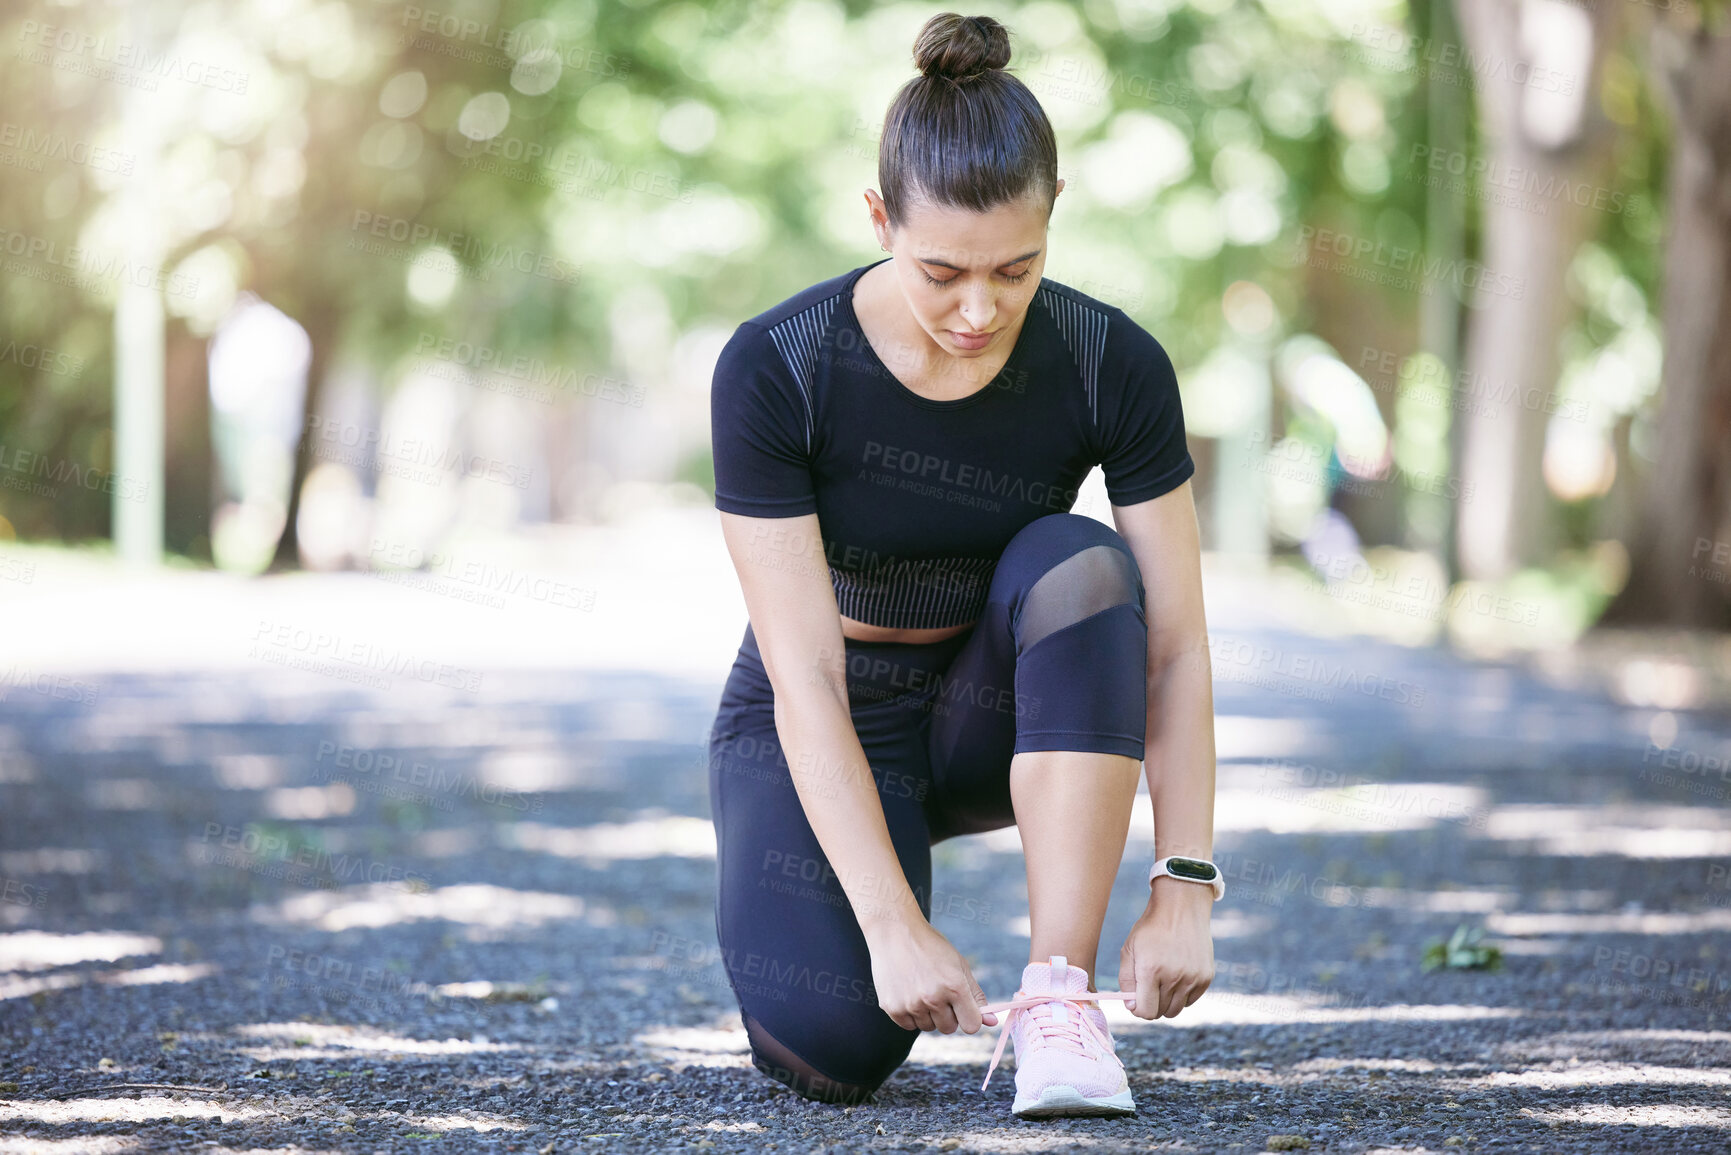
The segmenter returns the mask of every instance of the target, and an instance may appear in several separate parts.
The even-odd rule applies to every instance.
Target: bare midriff
[[[842,615],[840,619],[844,638],[860,641],[909,643],[916,644],[936,642],[957,635],[971,628],[973,622],[951,627],[921,628],[895,628],[883,627],[860,622]]]

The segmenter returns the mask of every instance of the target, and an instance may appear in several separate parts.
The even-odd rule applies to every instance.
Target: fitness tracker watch
[[[1155,861],[1148,880],[1151,888],[1155,879],[1163,875],[1173,877],[1185,881],[1208,884],[1213,890],[1215,902],[1223,897],[1225,886],[1223,877],[1217,866],[1208,860],[1179,856],[1168,856]]]

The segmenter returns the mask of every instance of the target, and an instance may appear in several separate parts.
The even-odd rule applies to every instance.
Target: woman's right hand
[[[982,1015],[979,1009],[989,1001],[972,976],[970,968],[955,947],[924,919],[896,921],[866,930],[870,950],[873,981],[880,1007],[903,1029],[954,1033],[959,1027],[964,1033],[975,1034],[984,1026],[997,1026],[997,1014]]]

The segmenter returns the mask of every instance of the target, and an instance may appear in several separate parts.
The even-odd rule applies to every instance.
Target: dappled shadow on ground
[[[753,1069],[714,939],[705,737],[720,685],[627,672],[488,671],[485,692],[430,685],[364,689],[305,671],[52,679],[7,689],[0,725],[0,1151],[397,1150],[438,1134],[463,1149],[737,1147],[993,1150],[1264,1149],[1275,1135],[1302,1135],[1312,1150],[1722,1150],[1731,1138],[1730,812],[1713,793],[1731,734],[1713,715],[1631,709],[1543,687],[1509,669],[1463,665],[1436,654],[1262,633],[1240,667],[1216,657],[1220,761],[1216,847],[1229,890],[1216,912],[1218,974],[1211,992],[1177,1019],[1145,1024],[1108,1005],[1141,1112],[1134,1120],[1022,1124],[1008,1114],[1013,1068],[979,1091],[993,1037],[926,1036],[873,1102],[848,1110],[802,1102]],[[1014,830],[945,842],[935,852],[934,923],[969,956],[990,997],[1008,997],[1026,956],[1026,893]],[[1142,798],[1102,944],[1100,986],[1115,987],[1115,951],[1145,895],[1150,817]],[[1421,970],[1423,948],[1464,923],[1483,928],[1504,961],[1500,970]],[[799,986],[811,977],[772,968],[765,981]]]

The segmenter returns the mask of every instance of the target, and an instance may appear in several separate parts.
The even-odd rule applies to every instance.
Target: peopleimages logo
[[[13,363],[25,369],[36,369],[51,375],[75,376],[82,372],[84,363],[82,358],[29,343],[22,344],[9,340],[0,346],[0,364]]]
[[[489,271],[502,268],[562,283],[577,283],[581,267],[553,256],[499,243],[487,243],[473,235],[442,229],[422,222],[356,209],[349,226],[352,233],[375,237],[410,246],[430,245],[442,247],[454,255],[484,265]]]
[[[123,500],[142,500],[148,493],[148,485],[137,479],[123,477],[108,470],[61,460],[53,460],[41,454],[0,443],[0,474],[17,474],[57,485],[68,484],[91,491],[120,496]]]
[[[533,467],[504,461],[481,454],[467,453],[452,446],[435,444],[423,438],[406,437],[387,431],[326,418],[317,413],[307,417],[308,435],[326,444],[314,448],[315,454],[327,459],[344,460],[350,464],[365,464],[366,458],[424,467],[431,478],[442,478],[453,471],[466,478],[498,482],[520,489],[528,486],[533,476]],[[337,449],[355,450],[345,459]]]
[[[83,680],[60,673],[42,673],[22,669],[14,663],[0,674],[0,702],[6,701],[10,692],[15,689],[25,690],[60,700],[77,702],[86,705],[95,704],[97,694],[95,686]]]
[[[1391,783],[1308,764],[1300,765],[1284,761],[1266,761],[1261,767],[1264,784],[1256,793],[1302,805],[1389,825],[1401,818],[1416,816],[1483,830],[1488,828],[1488,810],[1409,784]]]
[[[662,199],[692,204],[696,194],[695,182],[645,168],[628,168],[596,155],[579,151],[568,144],[561,144],[551,149],[544,141],[514,136],[496,136],[465,147],[462,158],[466,167],[477,168],[484,157],[498,158],[526,167],[518,175],[528,171],[547,178],[548,186],[576,192],[586,186],[603,192],[616,187]],[[481,169],[511,174],[511,170],[495,165]]]
[[[1325,656],[1291,652],[1241,639],[1210,638],[1209,643],[1216,679],[1231,681],[1249,681],[1270,688],[1279,688],[1283,679],[1325,689],[1342,689],[1402,705],[1422,707],[1426,696],[1425,688],[1402,679],[1354,668],[1344,660],[1331,661]],[[1231,667],[1237,667],[1248,673],[1235,677]],[[1272,679],[1257,679],[1263,673],[1272,675]],[[1332,702],[1332,694],[1320,698]]]
[[[867,439],[861,459],[864,465],[881,467],[924,482],[938,482],[966,489],[973,489],[1009,500],[1025,502],[1058,510],[1068,510],[1074,503],[1079,492],[1076,487],[1063,488],[1044,482],[1006,473],[999,473],[978,465],[959,463],[914,449],[904,449]]]
[[[15,905],[40,908],[47,905],[47,892],[44,888],[19,880],[8,878],[0,878],[0,902]]]
[[[100,253],[89,249],[67,245],[36,235],[0,228],[0,255],[22,258],[22,262],[8,262],[5,271],[63,283],[79,284],[78,277],[88,281],[112,281],[128,283],[140,287],[153,287],[171,296],[196,298],[199,288],[198,278],[146,264],[137,264],[116,253]],[[66,270],[65,274],[53,275],[55,269]]]
[[[70,70],[91,72],[104,79],[127,80],[116,73],[133,72],[141,79],[166,78],[243,96],[248,90],[249,74],[183,56],[168,50],[153,52],[145,46],[26,19],[21,23],[17,38],[24,47],[18,55],[35,63],[52,63]],[[108,75],[90,65],[70,66],[79,57],[107,68]],[[58,59],[47,57],[48,50],[64,54]]]
[[[385,674],[411,677],[426,683],[474,692],[481,689],[483,672],[419,657],[391,647],[293,624],[259,617],[248,654],[252,657],[335,676],[367,676],[369,684],[387,688],[389,682],[374,675]]]
[[[1568,201],[1578,206],[1614,213],[1643,206],[1641,200],[1619,191],[1579,181],[1572,181],[1565,175],[1522,166],[1512,166],[1496,158],[1476,157],[1463,151],[1436,148],[1425,143],[1415,143],[1409,148],[1408,165],[1477,181],[1486,186],[1524,193],[1543,201]]]
[[[1357,277],[1428,293],[1429,287],[1440,280],[1460,288],[1515,300],[1524,300],[1526,286],[1524,277],[1496,273],[1477,261],[1442,257],[1428,258],[1422,250],[1410,249],[1383,241],[1303,224],[1297,239],[1302,261]],[[1367,265],[1385,271],[1390,277],[1362,277]],[[1326,259],[1331,255],[1356,264],[1357,270]]]
[[[825,969],[815,969],[803,962],[785,962],[772,956],[720,947],[657,930],[652,936],[651,948],[653,953],[685,959],[696,965],[706,965],[717,960],[721,960],[737,984],[741,979],[761,979],[770,988],[782,991],[801,989],[855,1003],[876,1004],[877,998],[875,988],[869,977],[842,974]]]
[[[480,802],[525,812],[539,812],[544,806],[543,800],[470,774],[418,760],[412,760],[384,751],[377,751],[321,740],[314,759],[320,764],[319,774],[326,781],[343,774],[352,786],[357,777],[377,782],[386,779],[438,793],[457,797],[466,796]]]
[[[1452,70],[1485,83],[1501,80],[1561,95],[1572,95],[1578,86],[1575,75],[1533,65],[1527,60],[1503,55],[1475,52],[1472,48],[1447,41],[1437,41],[1387,24],[1360,22],[1353,24],[1350,38],[1379,51],[1401,57],[1412,55],[1414,61],[1399,70],[1406,71],[1416,67]]]
[[[643,407],[645,387],[590,371],[579,371],[547,363],[539,358],[422,331],[413,350],[416,354],[467,368],[478,374],[496,374],[522,381],[536,388],[545,387],[543,395],[551,400],[554,391]]]
[[[133,174],[135,155],[95,145],[76,138],[69,138],[62,133],[42,132],[10,121],[0,122],[0,148],[19,150],[20,154],[40,160],[62,161],[126,176]]]
[[[292,840],[282,833],[251,827],[237,827],[213,821],[205,823],[202,843],[205,848],[235,851],[247,859],[300,867],[327,874],[339,882],[388,884],[412,893],[423,893],[431,889],[431,878],[405,867],[346,853],[335,853],[311,844]]]
[[[850,571],[880,571],[894,567],[911,565],[923,560],[916,557],[882,553],[870,548],[846,543],[836,538],[821,538],[821,534],[808,536],[796,529],[789,529],[785,519],[779,519],[770,525],[755,525],[752,530],[751,543],[755,546],[796,557],[814,556],[820,551],[830,567]]]
[[[532,20],[507,29],[467,17],[414,6],[405,6],[400,23],[407,39],[417,47],[430,47],[424,37],[436,35],[459,46],[472,46],[493,51],[501,65],[529,58],[539,61],[557,58],[561,67],[600,76],[627,75],[632,71],[632,60],[582,45],[561,45],[549,34],[553,24],[545,20]]]
[[[1394,376],[1403,395],[1440,407],[1474,411],[1482,415],[1490,415],[1512,406],[1547,414],[1559,414],[1569,421],[1586,422],[1592,414],[1589,405],[1582,399],[1565,397],[1560,391],[1548,392],[1531,385],[1524,387],[1506,380],[1493,380],[1482,373],[1464,368],[1453,372],[1436,358],[1407,363],[1404,354],[1366,345],[1361,351],[1357,366],[1360,370],[1373,369],[1378,373]]]

